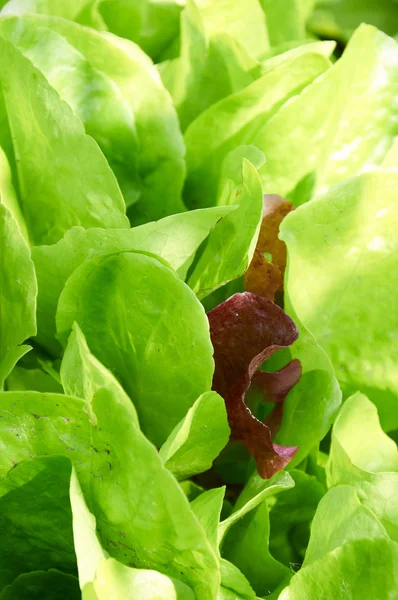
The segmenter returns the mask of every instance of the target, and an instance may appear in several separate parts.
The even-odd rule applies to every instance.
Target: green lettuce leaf
[[[143,431],[155,443],[160,446],[201,394],[210,389],[213,371],[212,345],[210,341],[208,321],[202,307],[193,293],[164,262],[155,256],[134,252],[119,252],[94,258],[82,264],[68,280],[59,300],[57,314],[57,328],[60,341],[65,344],[75,320],[80,326],[92,351],[104,365],[117,375],[137,409]]]
[[[214,392],[207,392],[199,397],[182,421],[175,428],[160,449],[159,453],[165,465],[179,480],[187,478],[210,469],[214,460],[226,445],[229,439],[230,433],[224,399]]]
[[[332,438],[330,454],[327,466],[327,482],[329,487],[344,484],[354,486],[362,503],[371,509],[394,541],[398,541],[398,509],[396,501],[398,486],[398,455],[396,443],[381,430],[375,406],[362,394],[357,393],[345,402],[334,424]]]
[[[258,170],[264,164],[266,159],[264,153],[260,151],[257,147],[249,145],[242,145],[228,153],[222,163],[220,178],[217,195],[216,205],[221,206],[227,206],[236,205],[237,201],[240,205],[240,195],[242,191],[243,180],[242,175],[243,164],[246,160],[250,163]]]
[[[385,157],[381,165],[382,168],[398,168],[398,137],[395,137],[392,145]]]
[[[13,175],[8,158],[2,147],[0,147],[0,185],[1,201],[8,210],[12,213],[25,240],[28,241],[29,239],[25,221],[19,204],[13,180]],[[9,140],[4,139],[3,134],[2,137],[1,143],[6,146]],[[0,132],[4,127],[4,123],[1,123],[2,117],[0,117]]]
[[[357,599],[363,594],[379,598],[388,597],[396,584],[397,570],[396,553],[398,545],[390,540],[385,529],[371,509],[366,504],[364,489],[343,484],[331,488],[319,503],[311,528],[311,535],[302,569],[292,579],[289,587],[281,595],[279,599],[317,597],[318,593],[327,593],[327,597]],[[366,423],[361,442],[357,446],[351,442],[351,446],[360,456],[362,448],[366,452],[367,444],[371,445],[373,440],[371,434],[373,417],[370,402],[367,408],[364,400],[361,405],[356,407],[358,412],[364,408],[362,423]],[[347,405],[351,405],[351,409],[343,407],[341,415],[352,409],[353,399],[347,401]],[[346,439],[349,445],[351,437],[347,426]],[[384,577],[380,575],[381,561],[384,565]],[[360,395],[356,398],[360,402]],[[370,424],[366,421],[370,417]]]
[[[19,364],[17,364],[6,379],[6,389],[9,391],[18,391],[29,390],[47,392],[62,393],[62,386],[52,375],[41,368],[27,368]]]
[[[99,541],[96,530],[96,520],[94,515],[89,511],[75,470],[72,465],[69,491],[72,514],[73,539],[79,578],[79,585],[83,591],[86,585],[94,581],[98,564],[103,559],[108,558],[108,554],[102,547]],[[95,372],[95,365],[91,371]],[[86,358],[91,358],[88,353]],[[78,370],[82,375],[82,369]],[[110,377],[107,381],[111,381]]]
[[[30,457],[51,454],[63,454],[72,460],[90,511],[96,516],[100,541],[109,554],[123,563],[156,570],[181,580],[193,589],[198,599],[206,599],[215,595],[219,584],[219,573],[215,554],[211,549],[204,532],[190,509],[186,498],[173,476],[164,468],[156,450],[137,428],[133,404],[122,395],[116,395],[114,377],[88,353],[87,347],[73,334],[68,352],[75,353],[90,364],[93,378],[92,401],[66,396],[33,392],[7,392],[0,394],[3,417],[0,421],[2,454],[1,467],[3,473],[16,463]],[[15,431],[27,441],[23,444],[16,438]]]
[[[278,443],[298,446],[298,451],[289,464],[289,468],[296,466],[315,448],[328,432],[335,418],[341,403],[342,394],[330,359],[308,330],[302,325],[293,310],[287,310],[299,329],[299,338],[288,350],[291,359],[299,359],[302,367],[302,374],[300,380],[293,386],[284,403],[283,417],[281,427],[275,438]]]
[[[97,11],[98,0],[69,0],[61,3],[57,0],[8,0],[10,1],[1,3],[5,5],[1,12],[2,15],[19,15],[39,13],[45,15],[51,15],[71,20],[90,25],[99,29],[104,29],[105,25],[102,20],[100,15]]]
[[[376,3],[371,0],[318,0],[314,11],[309,21],[308,26],[310,31],[321,37],[333,37],[344,42],[348,41],[351,35],[358,25],[362,22],[368,23],[375,26],[393,36],[398,32],[398,16],[396,0],[380,0]]]
[[[265,480],[259,477],[257,473],[253,474],[239,497],[232,513],[227,519],[220,524],[219,531],[222,555],[240,569],[258,595],[268,595],[276,588],[287,582],[293,573],[274,558],[269,550],[270,528],[268,500],[275,496],[290,490],[294,485],[294,480],[286,473],[280,471],[269,480]]]
[[[153,516],[149,520],[154,547],[165,543],[164,535],[169,535],[171,530],[166,534],[166,528],[160,515],[162,511],[172,510],[173,502],[180,506],[178,510],[186,513],[185,518],[192,521],[190,525],[194,529],[193,534],[197,541],[200,555],[202,549],[204,561],[211,570],[212,560],[211,552],[206,557],[206,545],[201,537],[202,531],[198,529],[191,513],[186,514],[187,505],[181,500],[185,498],[177,483],[164,469],[160,458],[153,447],[139,430],[135,409],[126,395],[116,380],[90,352],[80,328],[75,324],[66,349],[61,369],[61,377],[66,393],[72,393],[85,399],[90,405],[91,418],[98,419],[99,415],[95,411],[95,406],[99,403],[104,402],[105,414],[108,414],[109,405],[113,406],[115,414],[115,423],[125,421],[127,426],[134,432],[130,439],[131,448],[126,450],[130,455],[133,462],[137,461],[135,466],[131,465],[131,469],[135,472],[140,472],[142,478],[136,477],[135,510],[141,508],[145,511],[146,503],[142,504],[139,499],[143,489],[147,487],[148,475],[157,481],[153,488],[153,498],[147,506]],[[186,560],[191,565],[188,569],[193,567],[192,559],[195,553],[190,557],[187,549],[180,557],[178,552],[173,560],[182,564],[176,570],[179,578],[184,579],[185,572],[181,570]],[[124,571],[126,583],[145,578],[145,573],[137,571],[128,573]],[[212,579],[208,583],[209,589],[217,585],[217,574],[215,570]],[[92,538],[92,534],[89,530],[96,557],[101,553]],[[106,567],[111,570],[119,570],[123,571],[120,566],[113,564]],[[120,543],[121,554],[125,556],[123,548],[129,548],[128,544]],[[189,546],[192,534],[188,528],[186,542]],[[119,465],[113,465],[123,473],[124,464],[121,460]],[[201,588],[206,589],[198,578],[198,597]],[[160,578],[157,573],[150,576],[155,579],[156,585],[161,585],[156,580]],[[109,430],[107,437],[105,433],[103,443],[108,436],[108,445],[111,439]],[[136,532],[132,534],[138,542],[140,534]],[[137,515],[136,527],[140,528],[138,524],[142,517]],[[146,527],[142,521],[142,536],[146,535],[144,531]],[[175,521],[172,527],[178,528],[183,524],[182,520],[180,526]],[[155,554],[162,558],[162,553],[159,548]],[[80,497],[80,509],[85,508]],[[158,526],[154,528],[154,523],[158,519]],[[74,526],[75,533],[78,527],[77,522]],[[137,581],[137,592],[141,589]],[[166,495],[169,488],[169,499]],[[117,451],[115,456],[121,456]],[[148,488],[145,492],[151,494]],[[92,523],[93,530],[96,523]],[[81,549],[86,547],[81,544]],[[190,579],[190,574],[185,578]],[[89,570],[93,571],[90,565]],[[121,507],[123,511],[123,501]],[[187,597],[191,596],[190,592]]]
[[[82,398],[91,403],[92,403],[97,392],[104,389],[108,397],[115,403],[122,402],[126,405],[130,405],[131,401],[119,383],[110,373],[90,352],[83,334],[77,323],[74,323],[62,361],[60,373],[62,384],[65,394],[79,398]],[[131,425],[139,427],[138,418],[133,404],[130,410]]]
[[[189,587],[177,579],[170,578],[156,571],[130,568],[111,558],[99,561],[94,581],[87,584],[83,590],[82,600],[110,600],[108,598],[136,600],[193,600],[197,597]]]
[[[76,227],[71,228],[57,244],[32,248],[32,253],[38,281],[38,294],[37,309],[38,333],[36,338],[39,344],[54,355],[60,355],[60,345],[55,339],[56,332],[55,317],[59,297],[67,280],[77,267],[81,265],[87,258],[122,250],[139,250],[151,252],[165,259],[177,272],[181,278],[185,279],[199,247],[216,223],[230,213],[236,207],[215,207],[171,216],[156,222],[152,222],[135,228],[123,230],[108,230],[93,228],[86,230]]]
[[[366,539],[387,539],[388,536],[385,529],[372,511],[361,503],[356,488],[349,485],[339,485],[330,489],[320,502],[312,524],[311,535],[305,557],[304,567],[312,563],[328,553],[353,540]]]
[[[398,211],[395,197],[398,180],[398,170],[370,171],[335,187],[326,196],[303,206],[290,214],[281,225],[281,237],[287,244],[289,257],[286,281],[289,303],[301,322],[308,328],[328,354],[332,361],[343,390],[348,395],[360,388],[378,407],[383,427],[388,431],[398,429],[398,414],[396,408],[398,389],[398,380],[393,358],[398,329],[395,284]]]
[[[192,501],[205,491],[205,489],[204,488],[193,481],[189,479],[186,480],[179,483],[181,488],[184,492],[190,502]]]
[[[309,538],[310,526],[318,505],[326,491],[323,485],[312,476],[300,470],[295,469],[289,472],[295,483],[294,487],[268,500],[270,525],[270,540],[269,544],[271,553],[276,559],[286,566],[293,567],[301,564],[307,555],[306,550]]]
[[[251,600],[252,598],[256,598],[256,594],[245,577],[237,567],[225,559],[221,558],[220,561],[222,584],[218,597],[218,600],[236,599]]]
[[[338,548],[301,570],[293,577],[289,586],[279,595],[279,600],[305,600],[322,597],[337,600],[360,600],[367,596],[369,598],[383,598],[394,597],[397,587],[398,559],[398,544],[390,540],[380,539],[360,539],[348,543]]]
[[[331,58],[336,46],[336,42],[332,41],[312,41],[308,40],[307,42],[289,49],[284,49],[280,53],[272,54],[264,59],[261,64],[261,74],[264,74],[270,71],[277,66],[295,57],[297,57],[307,53],[313,53],[313,52],[321,54],[328,58]]]
[[[268,32],[267,27],[268,23],[263,12],[261,4],[261,0],[248,0],[244,3],[233,0],[196,0],[197,4],[207,32],[211,35],[222,33],[226,33],[240,42],[253,57],[258,58],[267,51],[269,47]]]
[[[224,499],[225,487],[215,488],[205,491],[190,503],[191,508],[201,524],[214,551],[218,554],[218,532],[220,517]]]
[[[222,551],[223,555],[242,571],[258,595],[267,595],[277,588],[287,583],[292,575],[290,569],[282,564],[274,558],[269,549],[269,541],[270,529],[268,504],[265,498],[233,526],[226,536]]]
[[[9,210],[0,201],[0,390],[2,388],[4,381],[16,363],[31,347],[21,344],[36,333],[36,305],[37,285],[34,267],[28,248],[17,224]]]
[[[191,508],[201,523],[214,550],[219,556],[219,544],[218,535],[220,516],[224,499],[225,487],[207,490],[191,502]],[[247,580],[241,571],[232,563],[220,557],[221,587],[217,599],[220,600],[224,598],[236,597],[245,599],[251,599],[256,597],[255,593]]]
[[[4,388],[9,391],[30,390],[48,392],[62,393],[62,387],[59,373],[60,361],[57,359],[53,361],[47,354],[37,347],[33,347],[28,353],[21,357],[17,364],[7,377]]]
[[[252,598],[256,598],[256,596],[254,595],[243,595],[239,594],[234,590],[221,586],[219,593],[217,597],[217,600],[251,600]]]
[[[76,474],[73,469],[70,488],[70,497],[73,516],[73,525],[74,541],[79,573],[79,581],[83,599],[107,600],[109,597],[154,600],[160,599],[169,600],[194,600],[194,594],[190,588],[177,579],[173,579],[153,570],[136,569],[128,567],[108,556],[101,546],[96,533],[96,520],[94,516],[88,509]],[[93,382],[99,376],[103,384],[113,387],[116,392],[116,386],[112,379],[95,359],[89,353],[85,352],[85,357],[90,373],[84,375],[83,369],[79,368],[79,372],[86,384],[93,377]],[[98,380],[94,385],[97,392],[100,388],[101,384]],[[93,400],[91,394],[93,390],[89,390],[89,400]],[[77,337],[81,335],[76,329]]]
[[[185,210],[180,197],[185,171],[184,154],[185,150],[176,114],[168,94],[163,87],[150,60],[136,45],[65,20],[34,15],[0,20],[0,35],[8,39],[22,51],[43,74],[84,124],[86,132],[96,140],[107,159],[117,178],[127,206],[135,205],[129,209],[129,216],[134,223],[156,219]]]
[[[79,600],[81,597],[77,578],[54,569],[47,571],[40,570],[20,575],[12,584],[4,588],[0,595],[0,600],[64,600],[66,597],[69,600]]]
[[[208,30],[204,21],[200,5],[196,5],[194,0],[189,0],[181,15],[181,45],[180,56],[159,66],[159,70],[164,83],[173,98],[183,131],[202,112],[217,101],[244,88],[255,80],[260,74],[260,64],[248,54],[237,38],[229,36],[225,30],[212,32],[215,24],[211,14],[208,14],[210,29]],[[217,14],[222,15],[225,27],[225,12],[218,13],[219,2],[209,2],[202,5],[205,13],[217,6]],[[222,4],[238,5],[230,0]],[[245,6],[244,13],[251,17]],[[233,17],[233,11],[229,10],[228,15]],[[242,19],[237,23],[242,27]],[[258,5],[257,0],[251,2]],[[216,71],[217,79],[213,78]]]
[[[272,46],[276,46],[291,41],[305,40],[307,36],[306,29],[306,21],[313,7],[315,0],[286,0],[283,2],[276,2],[273,0],[260,0],[263,9],[265,14],[269,37],[269,41]]]
[[[175,0],[138,0],[100,0],[98,8],[99,12],[106,26],[112,33],[135,42],[150,56],[157,62],[166,54],[179,32],[179,20],[182,3]]]
[[[0,588],[6,598],[12,598],[11,590],[6,592],[6,585],[13,586],[15,598],[19,597],[16,590],[24,582],[12,583],[18,576],[34,571],[56,569],[70,575],[76,575],[76,559],[73,546],[72,525],[72,517],[69,499],[69,484],[71,473],[71,464],[68,458],[52,456],[27,460],[15,465],[0,481],[0,510],[2,526],[0,536]],[[14,439],[13,444],[21,444],[19,434],[13,432]],[[8,446],[5,452],[12,456],[12,446]]]
[[[282,63],[242,90],[216,103],[200,115],[185,131],[185,141],[187,148],[187,162],[188,174],[184,192],[184,196],[187,206],[194,208],[215,205],[222,162],[229,152],[242,145],[254,145],[266,154],[267,160],[269,148],[264,144],[265,138],[261,135],[264,126],[283,103],[303,89],[328,68],[330,63],[324,55],[317,53],[307,53]],[[274,190],[263,188],[266,193],[274,192]]]
[[[199,298],[203,298],[226,283],[240,276],[245,272],[251,261],[255,249],[263,215],[263,200],[261,186],[256,168],[245,158],[242,162],[242,183],[240,189],[231,194],[231,201],[235,203],[237,197],[239,201],[239,207],[217,223],[202,246],[197,259],[192,266],[188,280],[188,284]]]
[[[104,157],[93,139],[87,136],[81,123],[33,64],[6,40],[0,38],[0,49],[5,63],[0,76],[0,142],[11,164],[14,182],[19,191],[19,202],[32,244],[53,243],[59,240],[68,228],[74,225],[113,227],[128,227],[123,199],[115,178]]]
[[[382,161],[396,133],[397,108],[394,101],[398,87],[398,73],[396,66],[398,47],[395,41],[371,26],[362,25],[353,36],[343,56],[333,67],[280,109],[249,142],[259,146],[266,153],[267,163],[259,170],[264,189],[284,195],[290,192],[306,177],[313,176],[315,180],[315,189],[313,193],[321,194],[334,184],[359,173],[366,167],[378,164]],[[309,198],[305,197],[294,202],[301,203]],[[325,111],[332,97],[334,103]],[[188,166],[190,164],[188,143]]]
[[[57,0],[10,0],[2,10],[2,14],[9,15],[19,15],[36,13],[61,17],[100,30],[108,30],[121,37],[126,38],[140,45],[146,53],[154,59],[159,59],[173,47],[175,39],[178,35],[181,5],[173,0],[165,0],[161,2],[154,0],[94,0],[69,0],[65,3],[61,3]]]
[[[294,486],[294,482],[288,473],[280,471],[269,479],[263,479],[255,472],[249,480],[239,497],[234,507],[233,513],[226,519],[221,522],[219,526],[219,543],[221,544],[225,536],[232,526],[235,524],[253,509],[260,505],[262,501],[268,497]]]

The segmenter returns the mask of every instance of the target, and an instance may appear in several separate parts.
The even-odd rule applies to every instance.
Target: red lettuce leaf
[[[255,459],[260,477],[268,478],[288,464],[297,451],[297,447],[273,445],[271,428],[257,419],[251,412],[245,403],[245,395],[259,366],[279,349],[290,346],[298,337],[298,331],[294,323],[284,311],[271,301],[250,292],[236,294],[212,310],[208,314],[211,338],[214,349],[215,370],[213,380],[213,387],[225,400],[231,433],[231,439],[239,441],[247,447]],[[257,382],[268,395],[268,399],[281,404],[294,383],[298,382],[297,362],[270,377],[261,377],[260,372],[257,376]]]
[[[244,276],[244,284],[245,290],[264,297],[274,302],[276,292],[283,290],[283,283],[287,252],[285,243],[279,239],[279,231],[280,225],[286,215],[295,208],[291,202],[281,196],[273,194],[264,195],[263,218],[255,251],[251,262]],[[264,252],[272,256],[272,263],[265,257]]]

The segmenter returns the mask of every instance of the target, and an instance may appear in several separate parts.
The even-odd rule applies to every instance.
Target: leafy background
[[[397,205],[398,7],[396,0],[195,0],[12,0],[0,3],[0,325],[0,600],[49,599],[213,600],[290,599],[381,600],[398,597],[397,433],[398,429]],[[302,376],[287,394],[281,426],[274,441],[280,446],[299,447],[291,462],[268,479],[260,478],[248,450],[231,437],[224,398],[211,389],[215,366],[207,312],[244,288],[244,276],[255,252],[263,217],[263,194],[283,194],[296,208],[280,224],[280,238],[288,247],[284,291],[276,298],[298,327],[298,340],[267,358],[261,370],[278,374],[293,358],[301,362]],[[245,334],[231,340],[231,359],[245,355]],[[251,408],[265,419],[267,411],[252,388],[247,395]]]

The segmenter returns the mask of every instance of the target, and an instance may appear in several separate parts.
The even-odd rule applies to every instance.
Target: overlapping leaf
[[[279,349],[290,346],[297,338],[298,332],[292,320],[276,305],[265,299],[247,292],[243,294],[237,294],[208,313],[211,339],[214,349],[215,370],[213,380],[213,387],[225,400],[231,432],[231,439],[242,442],[249,450],[256,460],[257,468],[262,477],[267,478],[286,466],[297,452],[297,447],[281,446],[272,443],[270,428],[255,417],[245,403],[244,399],[254,374],[262,363]],[[296,383],[296,378],[289,382]]]
[[[225,23],[225,13],[217,2],[205,2],[197,6],[193,0],[189,0],[181,16],[181,43],[180,56],[159,66],[162,78],[173,99],[179,115],[182,131],[204,110],[219,100],[246,87],[260,75],[260,64],[250,55],[236,38],[230,36],[228,24],[234,28],[238,24],[242,33],[242,13],[250,19],[249,31],[255,28],[257,33],[261,31],[262,25],[265,33],[265,22],[261,23],[261,11],[257,0],[250,0],[251,5],[257,6],[260,19],[256,19],[256,15],[230,0],[224,1],[224,10],[228,9],[228,21]],[[249,38],[261,46],[261,35]],[[237,8],[240,13],[238,22],[234,19],[233,11]],[[217,70],[217,81],[212,75]],[[222,18],[222,30],[220,27]]]
[[[4,60],[0,80],[1,91],[0,104],[0,142],[11,166],[12,179],[31,242],[35,244],[55,243],[72,225],[114,227],[124,227],[128,226],[123,199],[115,177],[94,140],[85,134],[84,128],[67,104],[63,102],[44,77],[18,49],[6,40],[0,38],[0,49]]]
[[[33,263],[31,259],[29,250],[17,224],[9,210],[0,201],[0,389],[15,364],[30,348],[26,345],[20,345],[36,333],[36,304],[37,286]]]
[[[376,408],[365,396],[357,393],[346,401],[334,425],[331,450],[327,467],[327,478],[329,486],[340,484],[348,484],[356,487],[363,504],[371,509],[393,540],[398,541],[398,512],[395,499],[398,482],[398,454],[396,444],[382,430],[379,423]]]
[[[398,416],[396,408],[398,389],[393,350],[397,344],[398,319],[396,309],[396,288],[395,284],[398,212],[395,198],[398,176],[396,169],[369,172],[335,187],[324,197],[301,207],[286,218],[281,227],[281,237],[287,244],[289,255],[289,266],[286,282],[289,302],[298,318],[311,332],[330,357],[336,370],[336,374],[346,394],[361,390],[378,406],[382,425],[389,430],[398,428]]]
[[[264,196],[264,206],[262,222],[255,252],[251,263],[244,276],[245,290],[274,301],[276,292],[282,289],[283,285],[283,280],[286,264],[286,247],[284,242],[280,240],[278,236],[280,224],[285,216],[295,208],[289,201],[278,196],[269,194]]]
[[[215,205],[222,163],[230,151],[242,145],[255,145],[268,156],[269,147],[263,143],[265,139],[260,137],[263,128],[284,102],[299,92],[330,67],[330,61],[321,53],[311,52],[281,63],[244,89],[216,103],[200,115],[185,131],[185,141],[187,148],[187,163],[188,173],[185,188],[184,197],[188,207],[194,208]],[[277,190],[268,187],[263,190],[269,194]],[[207,134],[211,130],[211,137]]]
[[[265,190],[285,195],[293,191],[296,186],[306,178],[313,177],[313,188],[296,196],[295,203],[300,204],[309,199],[312,194],[323,193],[332,185],[359,173],[366,168],[379,164],[383,159],[396,133],[397,106],[395,101],[398,83],[398,72],[397,67],[398,47],[395,41],[371,26],[362,25],[354,34],[342,57],[324,76],[317,79],[289,103],[285,104],[249,142],[262,148],[267,155],[267,162],[259,171]],[[359,102],[362,109],[357,110]]]
[[[67,456],[73,463],[89,508],[97,517],[97,530],[104,548],[114,557],[124,563],[143,568],[153,568],[184,581],[195,590],[198,598],[208,598],[218,589],[219,577],[216,560],[203,531],[190,509],[184,494],[171,474],[164,468],[156,450],[138,428],[133,406],[113,377],[89,352],[80,332],[76,330],[71,337],[63,377],[66,389],[70,390],[68,380],[75,382],[71,391],[77,391],[76,384],[84,392],[85,400],[66,395],[44,394],[33,392],[6,392],[1,394],[2,417],[0,421],[2,454],[1,468],[3,475],[15,464],[32,457],[59,454]],[[147,501],[142,502],[144,492]],[[132,480],[130,473],[136,473]]]
[[[135,223],[156,219],[184,210],[181,194],[185,170],[184,157],[185,150],[176,114],[168,94],[162,85],[150,60],[135,44],[82,27],[67,20],[32,15],[19,18],[0,19],[0,34],[19,48],[45,76],[82,122],[87,132],[97,141],[117,178],[127,206],[133,205],[129,212],[130,219]]]
[[[262,215],[262,196],[261,185],[255,168],[248,160],[243,159],[239,166],[238,172],[242,171],[240,186],[231,186],[231,193],[229,199],[229,205],[239,201],[238,208],[217,223],[201,247],[189,273],[188,283],[199,298],[203,298],[218,288],[243,274],[251,262],[260,228]],[[242,223],[246,224],[242,228]]]
[[[91,350],[119,379],[136,407],[143,431],[153,442],[160,446],[199,396],[210,389],[213,370],[212,348],[208,331],[208,323],[203,308],[192,292],[162,260],[152,255],[128,251],[98,256],[82,264],[71,276],[66,284],[58,302],[57,319],[57,330],[60,341],[65,345],[74,322],[78,323],[86,337]]]
[[[220,453],[227,443],[230,434],[224,400],[214,392],[209,392],[202,395],[189,410],[186,416],[176,427],[160,449],[160,455],[166,466],[178,479],[184,479],[210,469],[214,460]]]
[[[32,253],[38,280],[38,304],[37,308],[38,330],[37,341],[53,355],[59,355],[60,347],[55,338],[56,333],[55,316],[59,297],[67,280],[78,267],[88,258],[122,250],[136,250],[154,253],[166,260],[178,273],[181,278],[185,279],[199,247],[214,226],[232,211],[235,207],[219,207],[175,215],[128,230],[107,230],[96,228],[85,230],[81,228],[71,228],[57,244],[32,248]]]

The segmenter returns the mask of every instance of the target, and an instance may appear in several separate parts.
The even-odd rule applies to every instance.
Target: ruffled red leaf
[[[291,389],[297,384],[301,377],[302,371],[301,364],[298,359],[294,359],[279,371],[273,373],[257,371],[254,375],[252,382],[260,389],[263,394],[263,400],[266,402],[272,402],[276,404],[274,409],[264,422],[270,428],[272,436],[276,435],[281,425],[283,415],[284,401]]]
[[[276,472],[286,466],[296,453],[298,447],[280,446],[272,443],[272,435],[270,427],[256,418],[245,404],[245,395],[259,366],[279,349],[290,346],[298,337],[298,331],[294,323],[286,313],[272,302],[249,292],[236,294],[208,313],[212,343],[214,348],[215,370],[213,381],[213,387],[225,400],[231,432],[231,439],[240,441],[247,447],[255,459],[260,477],[269,478]],[[284,399],[291,386],[287,382],[283,384],[280,377],[271,377],[266,388],[277,397]]]
[[[244,276],[244,286],[246,291],[249,291],[273,301],[277,292],[283,289],[283,281],[286,264],[286,246],[284,242],[279,239],[279,231],[280,225],[285,216],[295,208],[288,200],[278,195],[272,194],[264,195],[264,202],[263,217],[255,252],[251,262]],[[265,257],[264,252],[272,256],[272,263]]]

